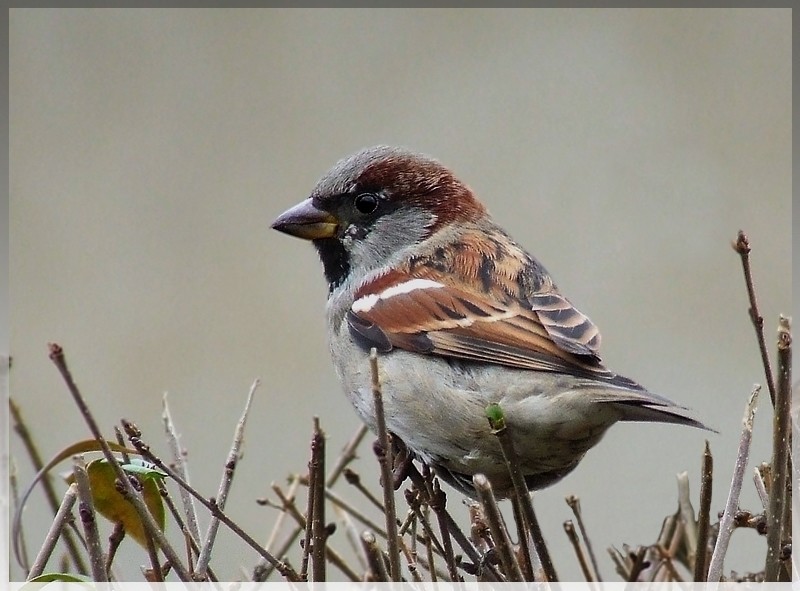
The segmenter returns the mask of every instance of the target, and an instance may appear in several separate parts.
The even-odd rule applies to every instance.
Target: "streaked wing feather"
[[[580,355],[598,355],[601,339],[599,330],[588,317],[575,308],[568,300],[559,294],[551,292],[533,294],[529,300],[540,321],[555,343],[564,350]]]
[[[525,300],[507,297],[501,302],[496,300],[491,293],[477,293],[446,283],[447,277],[438,278],[427,272],[424,280],[394,270],[390,277],[383,276],[374,282],[378,284],[377,293],[386,297],[375,297],[375,284],[362,288],[363,299],[358,299],[347,317],[352,331],[365,347],[373,346],[384,352],[387,345],[413,351],[498,364],[524,369],[561,372],[579,372],[595,379],[611,380],[615,375],[603,368],[597,355],[599,332],[589,319],[555,291],[534,294]]]

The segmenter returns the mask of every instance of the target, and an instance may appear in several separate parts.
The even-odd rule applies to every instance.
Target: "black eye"
[[[372,193],[362,193],[357,195],[354,202],[356,209],[363,214],[370,214],[375,212],[378,207],[379,201],[378,197]]]

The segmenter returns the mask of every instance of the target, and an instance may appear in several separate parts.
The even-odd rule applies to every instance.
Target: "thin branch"
[[[173,420],[167,398],[166,392],[162,398],[162,419],[166,437],[173,459],[176,470],[186,482],[190,482],[188,463],[185,453],[181,448],[179,438],[175,424]],[[196,508],[191,495],[184,489],[180,487],[179,491],[186,518],[186,526],[191,537],[199,544],[201,540],[198,523]]]
[[[425,534],[419,534],[418,541],[432,545],[433,549],[436,553],[443,557],[445,553],[444,548],[435,533],[428,517],[423,511],[422,502],[418,496],[422,493],[415,483],[415,490],[407,489],[405,492],[406,500],[411,510],[416,517],[416,522],[420,523],[425,531]],[[427,511],[430,507],[429,505],[425,505]],[[414,469],[414,473],[419,474]]]
[[[236,425],[233,439],[224,468],[216,498],[216,505],[220,510],[224,510],[228,494],[232,485],[235,469],[240,458],[240,451],[243,440],[246,423],[252,404],[254,394],[261,381],[257,379],[251,385],[242,414]],[[194,575],[194,580],[201,581],[206,579],[207,570],[220,521],[212,516],[198,559]]]
[[[325,437],[319,426],[319,419],[314,416],[314,429],[311,446],[312,452],[311,462],[309,464],[310,487],[309,494],[313,499],[313,513],[306,518],[311,520],[311,532],[312,578],[313,582],[322,582],[326,581],[325,564],[326,534],[325,513],[324,484],[325,462]]]
[[[13,423],[13,428],[21,440],[35,470],[38,474],[43,468],[44,464],[35,441],[27,427],[20,410],[13,398],[9,397],[9,406]],[[77,572],[82,575],[86,575],[89,571],[82,554],[79,534],[71,529],[75,527],[74,523],[70,523],[68,528],[63,530],[62,536],[71,560]],[[57,513],[60,504],[50,474],[45,474],[42,479],[42,484],[45,495],[53,514]],[[28,565],[20,552],[19,535],[20,527],[13,527],[12,541],[15,556],[19,564],[28,572]],[[21,514],[21,507],[17,513]]]
[[[327,499],[336,506],[340,508],[355,519],[360,522],[378,536],[388,540],[386,530],[336,493],[331,488],[326,488],[324,492]]]
[[[446,510],[446,495],[440,487],[438,480],[434,480],[429,503],[429,505],[437,517],[441,536],[441,540],[449,575],[452,581],[457,582],[459,579],[450,533],[456,531],[460,533],[460,528],[454,525],[451,528],[451,523],[447,518],[449,515]]]
[[[355,471],[347,467],[343,472],[346,482],[354,487],[375,507],[382,513],[384,513],[385,509],[382,503],[370,490],[366,488],[362,482],[359,474]],[[403,531],[402,528],[398,533],[402,535]]]
[[[541,564],[544,575],[547,581],[556,582],[558,578],[532,505],[530,494],[520,471],[516,453],[510,433],[507,428],[502,409],[499,404],[490,404],[485,411],[493,433],[498,438],[513,486],[514,494],[520,502],[523,515],[532,537],[534,550]]]
[[[766,511],[769,506],[769,495],[766,489],[765,484],[760,471],[758,467],[754,467],[753,472],[754,472],[753,479],[755,488],[762,506],[762,509]]]
[[[405,542],[402,537],[399,540],[400,547],[406,560],[406,565],[415,583],[422,583],[423,581],[417,567],[417,559],[416,552],[411,550]]]
[[[429,501],[428,506],[435,511],[441,511],[436,515],[441,525],[443,519],[448,531],[464,552],[475,564],[480,564],[482,559],[481,555],[472,543],[468,540],[446,508],[446,506],[434,506],[433,497],[433,490],[428,481],[412,463],[408,475],[420,494],[427,495]],[[501,579],[492,565],[488,565],[488,575],[490,582],[500,582]],[[429,521],[421,512],[418,517],[424,528]],[[447,555],[442,544],[443,554]],[[426,528],[426,532],[430,532],[430,528]],[[435,478],[436,485],[438,488],[438,482]]]
[[[337,517],[337,521],[343,526],[345,532],[345,536],[359,563],[359,566],[362,570],[368,568],[361,550],[362,547],[360,533],[356,526],[352,517],[344,510],[340,507],[334,505],[333,510]]]
[[[524,579],[520,565],[512,551],[512,544],[502,518],[489,481],[483,474],[475,474],[473,478],[473,483],[486,520],[488,524],[504,571],[509,581],[514,582],[522,582]]]
[[[381,470],[386,523],[387,542],[389,557],[389,568],[390,581],[399,582],[401,574],[400,567],[400,555],[397,532],[397,524],[391,463],[392,452],[386,425],[376,349],[374,347],[370,353],[370,363],[372,379],[372,388],[374,411],[379,440],[380,450],[377,454]]]
[[[77,493],[79,501],[78,510],[86,539],[93,580],[97,582],[105,582],[109,580],[107,571],[105,569],[105,560],[99,535],[89,479],[85,461],[82,455],[75,455],[73,459],[73,472],[77,486]]]
[[[278,559],[266,550],[222,511],[213,499],[209,500],[204,497],[190,485],[182,479],[180,475],[167,465],[151,451],[149,446],[141,440],[139,431],[132,423],[122,420],[131,444],[143,457],[151,462],[164,472],[179,486],[185,489],[198,501],[233,532],[265,559],[278,569],[281,574],[290,581],[295,582],[299,580],[297,572],[287,563]]]
[[[647,561],[645,560],[647,548],[648,547],[640,546],[633,555],[633,560],[628,573],[627,580],[629,582],[636,582],[641,574],[647,566]]]
[[[112,532],[109,536],[109,550],[107,554],[105,568],[106,572],[111,572],[113,562],[120,545],[125,537],[125,528],[123,522],[117,522],[114,526]]]
[[[278,486],[273,484],[273,490],[281,501],[282,504],[276,507],[282,510],[282,514],[288,515],[294,519],[301,531],[305,529],[308,522],[305,517],[297,508],[293,495],[289,496],[285,494]],[[361,580],[359,576],[333,548],[327,547],[325,555],[326,559],[332,564],[338,568],[352,581],[357,582]],[[266,500],[265,504],[272,505],[272,502]]]
[[[106,459],[114,471],[116,478],[122,485],[122,493],[132,504],[145,530],[152,536],[172,565],[178,577],[185,581],[190,580],[190,575],[181,563],[180,558],[170,544],[158,526],[149,510],[146,506],[141,494],[134,488],[102,434],[83,396],[77,386],[67,366],[63,350],[59,345],[52,342],[49,346],[51,359],[58,369],[80,412],[95,439],[99,444]]]
[[[698,582],[705,582],[707,578],[708,543],[710,522],[710,512],[712,496],[713,474],[713,458],[708,440],[706,440],[704,449],[701,473],[701,480],[700,503],[697,528],[697,551],[695,557],[693,581]]]
[[[734,249],[740,256],[749,302],[748,312],[754,327],[765,373],[766,381],[771,400],[774,407],[776,395],[774,378],[771,367],[770,359],[763,330],[764,320],[759,311],[752,274],[750,259],[751,246],[748,238],[744,232],[740,230],[735,241],[732,245]]]
[[[679,505],[679,509],[689,560],[689,564],[695,564],[698,549],[697,523],[695,519],[694,510],[691,502],[688,472],[684,471],[677,475]]]
[[[47,563],[66,524],[72,517],[72,509],[77,498],[77,484],[73,483],[68,488],[59,508],[41,547],[32,565],[28,574],[28,579],[34,578],[42,574]]]
[[[337,481],[345,467],[356,458],[356,451],[361,442],[368,431],[367,426],[361,423],[351,438],[343,449],[333,466],[326,479],[326,485],[331,488]],[[272,564],[259,562],[254,569],[254,581],[263,581],[267,580],[275,568]],[[275,555],[283,555],[294,542],[303,530],[296,525],[288,534],[279,548],[279,551],[274,552]],[[267,549],[271,546],[267,544]]]
[[[345,446],[333,466],[326,479],[326,486],[331,487],[335,484],[345,469],[357,456],[356,451],[361,442],[368,431],[367,425],[361,424],[356,430],[352,437]]]
[[[144,529],[144,535],[146,544],[146,548],[151,565],[151,573],[149,580],[152,582],[164,582],[164,578],[157,551],[153,538],[149,534],[148,530]],[[110,565],[111,560],[107,561]]]
[[[594,580],[599,582],[603,579],[600,574],[598,562],[584,524],[580,503],[580,499],[575,495],[568,495],[565,500],[572,510],[577,522],[578,528],[590,560],[592,565]]]
[[[519,549],[522,556],[521,567],[526,581],[534,581],[534,570],[530,540],[529,530],[527,529],[521,505],[514,496],[511,500],[513,515],[517,530],[519,543]],[[538,569],[542,565],[537,565]]]
[[[12,512],[21,511],[18,484],[18,470],[14,458],[10,458],[9,465],[9,490],[11,497],[11,506]],[[20,552],[20,564],[27,573],[30,562],[24,533],[24,529],[20,527],[18,532],[15,532],[19,540],[18,545]]]
[[[278,515],[265,545],[266,550],[270,551],[278,536],[287,515],[282,510]],[[295,474],[290,480],[287,496],[293,500],[299,486],[300,476]],[[257,504],[262,505],[268,504],[268,499],[257,499]]]
[[[429,570],[431,577],[431,582],[436,583],[437,581],[437,571],[435,567],[434,556],[432,543],[430,537],[426,537],[425,540],[426,554],[428,561],[429,566]]]
[[[573,523],[570,519],[564,522],[563,526],[569,540],[578,559],[580,567],[587,582],[592,582],[595,580],[586,555],[581,544]]]
[[[169,492],[164,483],[160,481],[158,484],[159,491],[170,513],[175,520],[184,538],[186,544],[187,562],[191,570],[194,563],[194,557],[199,556],[200,550],[199,542],[193,536],[189,530],[183,517],[177,508]],[[209,581],[214,582],[219,581],[210,565],[207,569],[207,574]],[[183,489],[179,489],[184,493]]]
[[[364,532],[362,535],[362,543],[371,576],[371,580],[375,582],[390,582],[389,574],[387,573],[383,554],[378,546],[374,535],[370,532]]]
[[[791,328],[790,319],[781,316],[778,332],[777,390],[774,408],[773,426],[772,481],[769,498],[767,540],[768,549],[765,567],[765,582],[777,582],[781,566],[781,550],[788,536],[784,535],[782,528],[784,522],[783,507],[788,507],[785,502],[790,441],[791,379]]]
[[[712,555],[709,567],[707,580],[712,583],[717,583],[721,580],[724,559],[734,526],[734,516],[737,510],[739,496],[748,460],[752,433],[753,423],[760,386],[756,386],[752,392],[747,403],[743,420],[743,428],[730,488],[725,508],[719,526],[719,534]]]

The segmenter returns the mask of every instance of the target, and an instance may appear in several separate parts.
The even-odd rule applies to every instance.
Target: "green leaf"
[[[491,428],[495,430],[500,430],[505,428],[505,421],[503,412],[501,406],[496,403],[490,403],[485,410],[485,414],[489,421]]]

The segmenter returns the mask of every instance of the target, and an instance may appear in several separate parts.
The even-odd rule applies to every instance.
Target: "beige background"
[[[313,248],[268,229],[274,216],[304,197],[332,162],[366,144],[397,143],[435,155],[473,186],[502,225],[542,260],[571,299],[602,328],[607,365],[690,407],[720,435],[667,426],[628,424],[615,427],[571,477],[536,496],[537,507],[563,579],[580,577],[560,524],[571,516],[563,496],[578,493],[607,579],[617,579],[604,547],[654,542],[663,517],[676,508],[675,473],[689,469],[696,502],[702,441],[710,438],[717,468],[713,511],[721,510],[731,474],[744,402],[754,382],[763,381],[738,260],[729,245],[740,227],[752,237],[755,273],[770,343],[778,314],[790,308],[791,14],[788,10],[312,10],[69,10],[12,10],[10,24],[12,390],[47,456],[88,433],[45,353],[48,340],[62,343],[79,384],[108,433],[120,416],[135,420],[161,451],[160,398],[167,391],[199,489],[214,495],[235,422],[252,379],[262,377],[229,510],[256,538],[265,539],[276,513],[253,502],[292,471],[305,469],[312,415],[322,417],[332,457],[358,425],[328,363],[322,315],[325,288]],[[215,561],[223,578],[238,578],[256,562],[255,554],[226,534]],[[758,570],[765,543],[751,531],[737,532],[726,569]],[[753,458],[769,458],[770,405],[764,396],[756,425]],[[26,516],[28,539],[37,548],[48,522],[38,492]],[[118,575],[136,579],[145,556],[129,542]],[[24,481],[31,477],[29,464],[12,436],[10,449]],[[368,446],[360,466],[370,483],[376,478]],[[758,509],[748,477],[741,506]],[[453,492],[450,506],[462,516],[465,512]]]

